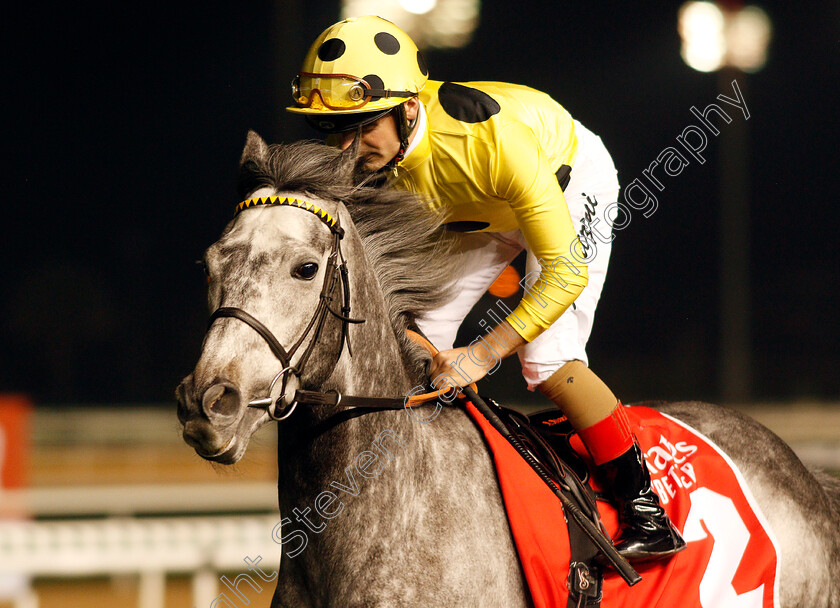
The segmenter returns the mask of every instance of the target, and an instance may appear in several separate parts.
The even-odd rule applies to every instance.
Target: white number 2
[[[707,538],[707,531],[713,537],[714,543],[708,563],[699,587],[700,603],[705,608],[761,608],[763,604],[764,583],[755,589],[739,595],[731,583],[749,542],[750,534],[731,499],[706,488],[698,488],[689,494],[691,506],[684,529],[683,536],[686,542],[698,541]]]

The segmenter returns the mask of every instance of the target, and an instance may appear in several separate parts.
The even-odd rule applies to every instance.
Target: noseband
[[[244,200],[236,206],[235,215],[246,209],[257,206],[291,206],[310,212],[325,224],[331,231],[333,240],[318,304],[312,317],[301,335],[288,351],[265,325],[246,311],[235,307],[219,307],[210,317],[207,330],[219,318],[235,318],[250,326],[266,341],[271,351],[282,365],[282,369],[275,375],[269,386],[266,397],[249,402],[248,407],[264,408],[273,420],[281,421],[289,417],[298,405],[297,395],[280,413],[277,408],[283,404],[289,374],[301,378],[306,364],[319,340],[328,313],[340,320],[342,325],[338,352],[339,358],[346,342],[351,357],[352,351],[348,329],[349,323],[363,323],[365,319],[354,319],[350,317],[350,288],[347,267],[341,249],[341,241],[345,233],[338,220],[320,208],[308,202],[288,197],[271,196]],[[343,295],[340,313],[332,309],[333,294],[340,282]],[[296,364],[292,365],[292,359],[307,337],[314,329],[314,334]],[[272,399],[273,388],[281,381],[281,395],[276,399]],[[339,402],[341,397],[336,393]]]

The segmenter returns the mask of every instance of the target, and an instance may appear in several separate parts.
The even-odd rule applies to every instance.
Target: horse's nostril
[[[240,404],[240,395],[236,387],[226,383],[219,383],[213,385],[206,390],[202,398],[202,408],[208,417],[217,417],[221,416],[228,417],[236,416],[239,410]]]

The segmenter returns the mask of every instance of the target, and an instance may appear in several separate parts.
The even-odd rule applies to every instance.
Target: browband
[[[344,235],[344,230],[339,224],[338,220],[322,209],[309,202],[289,197],[271,196],[247,199],[238,204],[235,209],[235,215],[248,208],[259,206],[289,206],[296,207],[311,212],[330,228],[330,229],[341,237]]]

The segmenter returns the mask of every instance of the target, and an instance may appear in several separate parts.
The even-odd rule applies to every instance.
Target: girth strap
[[[569,535],[570,547],[570,566],[568,582],[569,595],[566,608],[599,608],[602,598],[603,576],[597,560],[599,553],[597,546],[591,541],[575,518],[569,518],[567,527]]]

